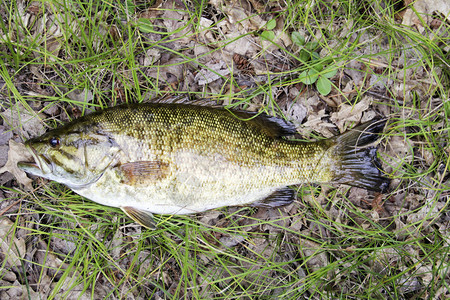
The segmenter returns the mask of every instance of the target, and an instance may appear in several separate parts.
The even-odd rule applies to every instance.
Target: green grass
[[[272,18],[280,22],[274,34],[299,32],[309,41],[316,42],[321,56],[317,61],[300,61],[298,47],[285,45],[277,38],[249,58],[268,70],[263,74],[245,74],[234,69],[228,48],[249,36],[259,43],[259,34],[266,29],[263,23],[235,36],[225,36],[229,12],[224,3],[223,11],[203,1],[187,3],[188,10],[182,7],[151,9],[152,3],[146,5],[130,1],[114,2],[62,0],[49,2],[38,1],[21,8],[20,2],[6,1],[0,9],[0,76],[6,84],[0,91],[3,109],[20,102],[30,112],[36,107],[42,112],[54,106],[60,108],[60,114],[53,117],[40,116],[48,127],[53,127],[78,114],[128,101],[142,101],[170,95],[188,95],[193,98],[208,97],[232,107],[258,109],[290,119],[283,101],[296,101],[303,104],[316,93],[314,85],[303,85],[299,73],[322,64],[338,69],[332,93],[316,101],[331,115],[343,104],[354,106],[369,95],[378,94],[384,97],[375,98],[370,107],[390,119],[380,146],[380,156],[394,183],[392,192],[382,197],[383,209],[372,205],[376,195],[342,186],[303,186],[298,188],[298,200],[290,207],[267,211],[254,208],[226,208],[193,216],[156,216],[157,230],[149,231],[133,223],[118,209],[101,206],[77,195],[58,183],[36,180],[34,192],[26,192],[17,186],[3,187],[7,196],[2,203],[22,202],[0,215],[13,221],[11,232],[18,238],[26,238],[27,254],[21,256],[22,267],[11,267],[3,259],[0,269],[17,275],[18,283],[0,284],[0,293],[7,292],[13,284],[25,286],[25,296],[38,291],[42,298],[73,298],[85,295],[92,298],[219,299],[337,299],[416,299],[448,297],[449,279],[448,208],[449,197],[450,139],[449,64],[448,53],[450,29],[444,20],[433,36],[429,27],[421,33],[396,22],[394,8],[381,1],[314,1],[269,2],[272,7],[283,6],[279,13],[260,12],[265,23]],[[202,70],[209,70],[221,79],[201,86],[192,83],[192,78]],[[224,76],[206,63],[222,57],[230,74]],[[153,26],[145,27],[137,20],[150,8]],[[43,15],[48,18],[47,34],[34,32]],[[362,79],[347,87],[349,75],[358,71]],[[296,85],[300,91],[294,100],[284,93]],[[209,29],[200,24],[201,16],[213,21]],[[312,131],[305,139],[320,137],[324,132]],[[178,25],[168,32],[162,29],[171,22]],[[59,52],[49,46],[55,39],[59,45]],[[61,34],[52,34],[50,28],[58,28]],[[9,238],[10,249],[18,241]],[[199,44],[209,48],[200,52]]]

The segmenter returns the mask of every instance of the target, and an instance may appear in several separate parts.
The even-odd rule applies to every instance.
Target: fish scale
[[[127,104],[98,111],[75,120],[59,128],[25,142],[35,159],[35,163],[22,163],[20,167],[30,173],[63,183],[82,196],[104,205],[119,207],[129,216],[144,226],[152,227],[150,213],[167,214],[179,214],[196,213],[223,206],[259,204],[263,206],[274,207],[291,203],[296,195],[286,186],[303,183],[342,183],[379,191],[386,191],[390,180],[382,175],[376,156],[376,151],[368,151],[366,145],[376,140],[384,127],[384,121],[373,121],[335,138],[311,143],[288,140],[283,137],[295,133],[295,127],[287,121],[267,115],[241,111],[230,111],[226,109],[173,103],[143,104]]]

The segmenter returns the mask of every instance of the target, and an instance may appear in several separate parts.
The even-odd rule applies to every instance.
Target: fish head
[[[61,128],[50,131],[43,135],[29,140],[24,143],[26,147],[33,157],[34,162],[21,162],[18,164],[19,168],[31,174],[62,183],[73,189],[77,189],[85,187],[97,181],[108,168],[116,163],[119,150],[117,143],[100,128],[98,126],[73,122]]]

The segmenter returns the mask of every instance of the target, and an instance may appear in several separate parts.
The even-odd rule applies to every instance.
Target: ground
[[[450,45],[450,6],[446,0],[391,1],[384,0],[220,1],[75,1],[3,1],[0,11],[0,170],[0,299],[65,299],[230,299],[234,298],[331,299],[449,299],[449,289],[450,111],[449,57]],[[24,141],[89,112],[125,102],[150,102],[175,96],[194,101],[205,98],[227,107],[263,112],[285,118],[296,126],[299,133],[295,138],[311,141],[335,136],[377,116],[389,120],[377,145],[384,170],[392,180],[389,192],[382,194],[342,185],[307,185],[292,187],[298,191],[296,202],[280,209],[228,207],[190,216],[156,216],[157,230],[147,230],[132,222],[120,210],[102,206],[76,195],[65,186],[39,178],[30,178],[16,168]]]

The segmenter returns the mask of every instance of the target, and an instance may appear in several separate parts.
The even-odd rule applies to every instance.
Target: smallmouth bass
[[[304,183],[341,183],[381,192],[388,190],[390,180],[384,176],[376,156],[376,148],[365,146],[377,140],[385,125],[385,121],[375,121],[363,124],[348,132],[330,139],[313,142],[303,142],[288,140],[282,137],[296,133],[295,127],[285,120],[267,115],[241,111],[231,111],[221,108],[174,103],[148,103],[144,104],[125,104],[88,114],[41,136],[28,140],[25,144],[35,161],[19,163],[19,167],[29,173],[65,184],[75,192],[100,204],[121,208],[129,217],[148,228],[153,228],[151,214],[190,214],[225,206],[248,205],[274,207],[290,204],[295,198],[295,192],[286,186]]]

